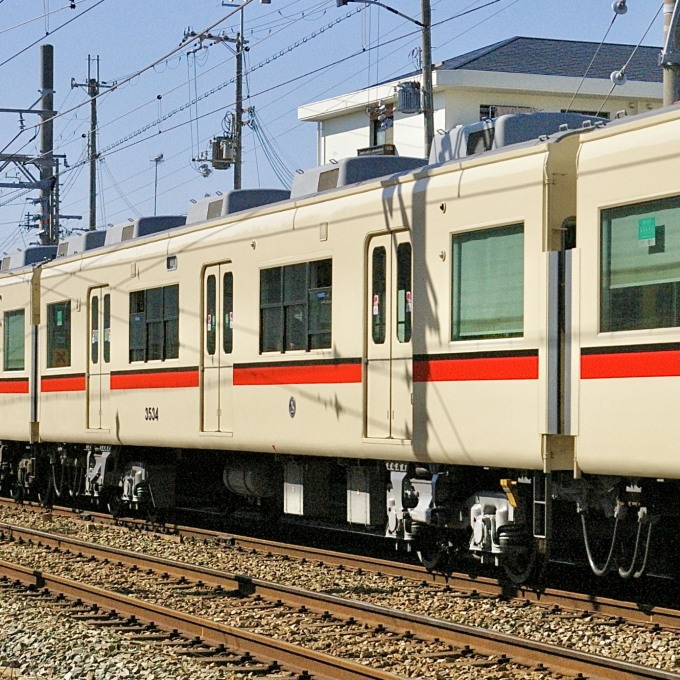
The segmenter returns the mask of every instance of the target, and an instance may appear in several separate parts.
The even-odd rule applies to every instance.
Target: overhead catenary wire
[[[39,21],[45,17],[44,13],[40,15],[24,21],[20,23],[14,25],[0,30],[0,35],[24,26],[34,22]],[[69,4],[49,12],[50,16],[59,12],[69,9],[75,9],[69,1]],[[91,0],[79,0],[81,4],[82,4]],[[0,3],[5,1],[4,0],[0,0]]]
[[[77,16],[73,17],[55,28],[49,35],[52,35],[58,31],[79,19],[84,15],[102,4],[106,0],[98,0],[95,4],[81,12]],[[44,40],[45,36],[41,36],[40,38],[34,41],[10,57],[1,62],[0,63],[0,67],[5,65]]]
[[[327,65],[321,69],[315,69],[315,70],[308,73],[304,74],[299,78],[293,79],[287,82],[286,84],[309,77],[309,76],[314,74],[314,72],[322,72],[331,67],[334,65],[336,65],[341,62],[346,60],[346,58],[343,58],[343,60],[340,60],[334,64],[331,64]],[[484,6],[487,6],[502,1],[500,0],[493,0],[493,2],[486,3]],[[444,23],[451,20],[451,19],[456,17],[448,17],[450,18],[446,19],[441,22],[437,22],[437,24]],[[388,43],[393,41],[388,41],[390,42],[384,42],[379,44],[381,45],[385,45],[390,44]],[[263,94],[268,91],[266,90],[262,92],[256,94]],[[483,7],[478,7],[480,8],[475,8],[475,11],[479,9],[483,9]],[[372,46],[372,49],[377,48],[377,44],[376,46]],[[205,115],[209,115],[215,112],[210,112],[210,113]],[[402,36],[401,39],[402,39],[408,36]],[[460,14],[459,14],[455,16],[460,16]],[[126,147],[124,148],[128,148],[130,147]],[[258,95],[253,95],[256,96]],[[169,128],[172,129],[174,128]],[[144,140],[139,140],[142,141]]]
[[[637,44],[632,51],[628,59],[624,65],[617,74],[621,77],[625,76],[626,70],[631,62],[642,43],[655,22],[663,7],[664,2],[662,2]],[[615,80],[609,92],[600,106],[595,116],[599,116],[611,95],[618,84]]]
[[[619,14],[615,12],[607,29],[602,39],[596,49],[586,69],[584,74],[579,83],[565,111],[569,112],[587,77],[589,72],[598,56],[604,43],[608,36]]]
[[[372,50],[377,49],[377,44],[360,50],[329,63],[311,70],[306,73],[278,83],[251,96],[260,96],[291,84],[307,77],[344,63],[351,59],[364,54],[366,50]],[[145,141],[150,137],[136,140],[137,137],[157,125],[159,121],[154,121],[101,150],[100,155],[108,154],[120,150],[124,150]],[[442,24],[459,17],[484,8],[503,0],[491,0],[485,4],[475,9],[462,12],[436,23]],[[235,79],[233,78],[200,95],[199,99],[203,99],[219,91],[228,85],[234,83]],[[413,35],[420,31],[410,31],[390,40],[382,42],[382,46],[397,42]],[[283,50],[267,60],[261,62],[249,71],[252,72],[266,65],[287,51]],[[189,102],[164,115],[163,121],[186,109],[193,102]],[[222,106],[199,116],[202,118],[213,114],[226,108]],[[165,129],[161,132],[165,133],[183,126],[186,122]],[[516,4],[520,0],[515,0],[511,4]],[[126,143],[132,141],[131,145]]]

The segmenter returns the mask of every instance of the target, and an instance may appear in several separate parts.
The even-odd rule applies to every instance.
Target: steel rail
[[[280,664],[299,673],[306,671],[316,677],[328,680],[396,680],[398,676],[370,666],[366,666],[289,643],[212,621],[68,579],[0,560],[0,573],[10,579],[56,593],[127,616],[169,631],[176,630],[188,636],[199,637],[210,645],[221,645],[240,652],[248,652],[256,657]]]
[[[362,622],[410,633],[419,637],[439,640],[459,648],[467,646],[485,655],[505,655],[514,661],[531,667],[542,664],[557,672],[568,674],[580,673],[590,678],[606,678],[610,680],[668,680],[678,678],[677,674],[534,641],[487,629],[455,623],[363,602],[269,582],[167,559],[82,541],[41,531],[0,523],[0,530],[12,537],[57,548],[132,567],[190,579],[236,591],[245,596],[257,594],[268,600],[280,601],[290,606],[303,607],[311,611],[328,612],[339,618],[354,618]]]
[[[526,586],[519,586],[487,577],[456,573],[445,574],[429,572],[422,566],[332,551],[174,524],[168,524],[163,527],[161,532],[199,540],[222,541],[246,550],[277,554],[355,569],[359,569],[420,581],[439,583],[464,592],[476,591],[482,595],[504,597],[536,604],[599,614],[605,616],[620,617],[630,622],[649,625],[656,625],[671,629],[680,629],[680,610],[659,607],[646,603],[623,601],[582,593],[577,593],[550,588],[536,590]],[[86,511],[80,514],[64,507],[55,507],[51,510],[55,515],[72,519],[90,517],[92,522],[118,526],[121,522],[104,513]],[[141,520],[129,519],[124,521],[124,526],[158,533],[159,529]],[[17,508],[17,504],[10,499],[0,498],[0,506]],[[23,505],[37,512],[42,509],[39,505]]]

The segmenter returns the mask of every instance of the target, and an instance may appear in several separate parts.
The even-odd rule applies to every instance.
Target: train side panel
[[[421,256],[425,259],[416,264],[415,299],[418,319],[415,355],[416,452],[434,461],[468,465],[538,469],[543,468],[543,434],[547,432],[547,322],[547,253],[543,251],[548,202],[544,201],[545,174],[549,151],[546,147],[533,147],[499,158],[488,157],[463,164],[458,179],[458,195],[447,201],[447,175],[436,175],[420,185],[426,210]],[[489,297],[501,298],[504,285],[514,288],[506,302],[493,312],[515,316],[493,329],[493,319],[482,318]],[[499,276],[495,288],[484,289],[485,280]]]
[[[577,443],[578,468],[587,473],[670,478],[680,478],[680,116],[678,109],[607,128],[584,139],[579,157],[577,238],[580,264],[574,296],[578,301],[574,317],[576,332],[573,358],[575,382],[578,388],[572,405]]]
[[[32,333],[32,282],[34,278],[34,269],[28,269],[20,272],[0,276],[0,411],[2,415],[0,419],[0,440],[30,441],[31,436],[31,404],[32,378],[31,373]]]

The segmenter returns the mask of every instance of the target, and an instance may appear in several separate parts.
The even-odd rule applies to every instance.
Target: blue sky
[[[99,227],[154,212],[154,158],[162,152],[164,160],[158,167],[158,214],[185,213],[190,200],[232,188],[232,170],[216,171],[204,179],[193,160],[220,131],[223,117],[234,105],[234,58],[225,45],[218,44],[188,57],[189,46],[101,98],[99,106],[99,148],[104,151],[100,165]],[[255,0],[245,8],[245,35],[250,48],[247,58],[246,106],[255,106],[256,117],[288,172],[316,164],[316,126],[296,120],[298,105],[342,94],[414,69],[411,51],[421,43],[415,26],[377,7],[353,4],[337,9],[335,0],[272,0],[268,6]],[[72,77],[81,83],[86,79],[88,54],[100,56],[100,80],[120,82],[178,47],[188,26],[198,33],[232,11],[218,0],[76,0],[76,10],[69,8],[70,0],[0,0],[0,108],[27,108],[38,99],[40,44],[47,41],[55,47],[55,108],[64,114],[55,123],[55,152],[65,154],[71,167],[86,158],[89,112],[84,89],[70,86]],[[600,42],[613,16],[610,0],[501,0],[433,29],[433,58],[435,62],[517,35]],[[4,189],[0,191],[0,253],[22,247],[34,240],[36,234],[16,227],[26,214],[38,212],[29,199],[38,195]],[[628,0],[629,12],[616,20],[607,41],[637,45],[660,5],[662,0]],[[66,172],[62,178],[62,214],[84,216],[80,222],[66,222],[65,227],[88,226],[88,167],[84,165]],[[252,130],[244,128],[244,187],[282,187]],[[16,114],[0,114],[0,141],[4,153],[38,154],[38,139],[33,139],[36,116],[26,116],[26,130],[12,143],[20,128]],[[486,5],[490,0],[432,0],[433,24],[463,11]],[[417,18],[420,0],[386,0],[388,5]],[[642,44],[661,45],[662,24],[659,16]],[[237,14],[216,27],[232,35],[238,30]],[[202,101],[189,104],[198,95]]]

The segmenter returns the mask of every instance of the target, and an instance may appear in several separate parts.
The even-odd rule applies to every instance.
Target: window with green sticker
[[[601,304],[600,327],[601,332],[673,327],[680,326],[680,196],[603,210],[601,216]]]
[[[54,368],[67,367],[71,365],[71,301],[63,301],[47,305],[47,368]]]

